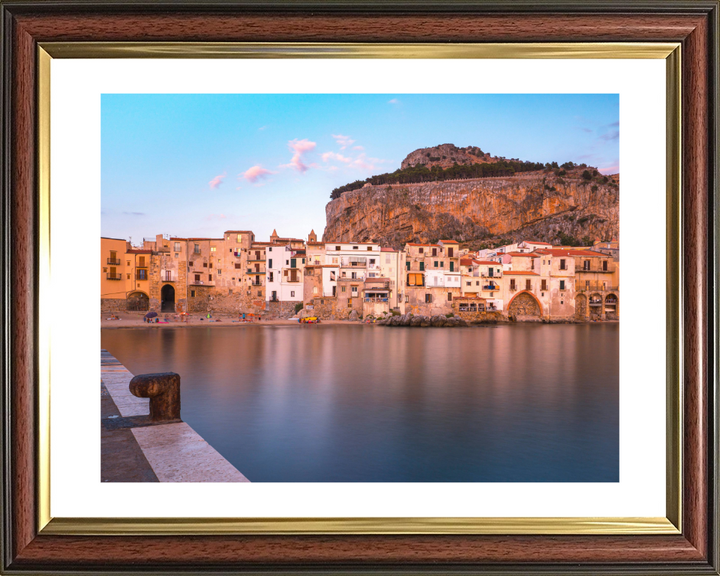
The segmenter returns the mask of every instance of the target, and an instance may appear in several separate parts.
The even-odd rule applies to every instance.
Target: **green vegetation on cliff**
[[[391,173],[386,173],[372,176],[364,180],[359,180],[334,189],[330,195],[331,199],[339,198],[343,193],[361,188],[367,184],[376,185],[417,183],[476,178],[504,176],[510,176],[517,173],[535,171],[545,169],[550,165],[532,162],[525,162],[517,160],[501,160],[491,163],[464,165],[455,164],[445,169],[439,166],[433,166],[429,168],[423,165],[419,165],[397,170]]]

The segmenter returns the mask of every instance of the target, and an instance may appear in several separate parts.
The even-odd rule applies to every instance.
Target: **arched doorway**
[[[609,293],[605,298],[605,310],[606,318],[610,320],[617,320],[619,317],[619,305],[618,296],[613,293]]]
[[[594,293],[589,296],[589,312],[591,320],[596,320],[601,319],[603,311],[603,302],[604,300],[602,295],[598,293]]]
[[[542,314],[540,305],[536,297],[529,292],[523,291],[525,292],[518,293],[510,302],[508,308],[508,316],[511,318],[517,319],[521,317],[530,317],[539,318]]]
[[[162,287],[161,292],[161,312],[175,312],[175,291],[173,285],[167,284]]]
[[[149,311],[149,299],[148,295],[142,292],[133,292],[128,295],[127,300],[127,311]]]
[[[583,294],[578,294],[575,299],[575,316],[576,320],[583,321],[587,319],[588,308],[587,303],[587,297]]]

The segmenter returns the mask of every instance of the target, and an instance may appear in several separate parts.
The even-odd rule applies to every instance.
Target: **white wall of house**
[[[329,267],[327,266],[322,268],[322,295],[325,297],[332,297],[337,294],[337,279],[339,276],[339,267]],[[333,292],[333,287],[335,290],[335,294]]]

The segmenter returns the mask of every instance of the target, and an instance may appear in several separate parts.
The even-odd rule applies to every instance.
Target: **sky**
[[[538,162],[585,163],[607,174],[619,172],[619,97],[615,94],[540,95],[388,94],[256,94],[222,95],[210,94],[164,95],[103,94],[101,105],[102,209],[101,224],[102,236],[129,239],[135,244],[161,233],[181,237],[221,237],[225,230],[253,230],[258,241],[266,241],[274,229],[283,237],[306,238],[312,228],[321,237],[325,224],[325,209],[332,189],[354,181],[398,169],[402,160],[414,150],[450,142],[458,147],[477,146],[495,156]]]

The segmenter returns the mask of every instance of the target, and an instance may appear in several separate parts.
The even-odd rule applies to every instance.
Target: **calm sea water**
[[[619,478],[619,326],[615,324],[584,325],[512,325],[468,328],[426,329],[351,325],[191,327],[172,329],[103,329],[101,345],[135,374],[173,370],[181,375],[182,418],[253,482],[563,482],[616,482]]]

